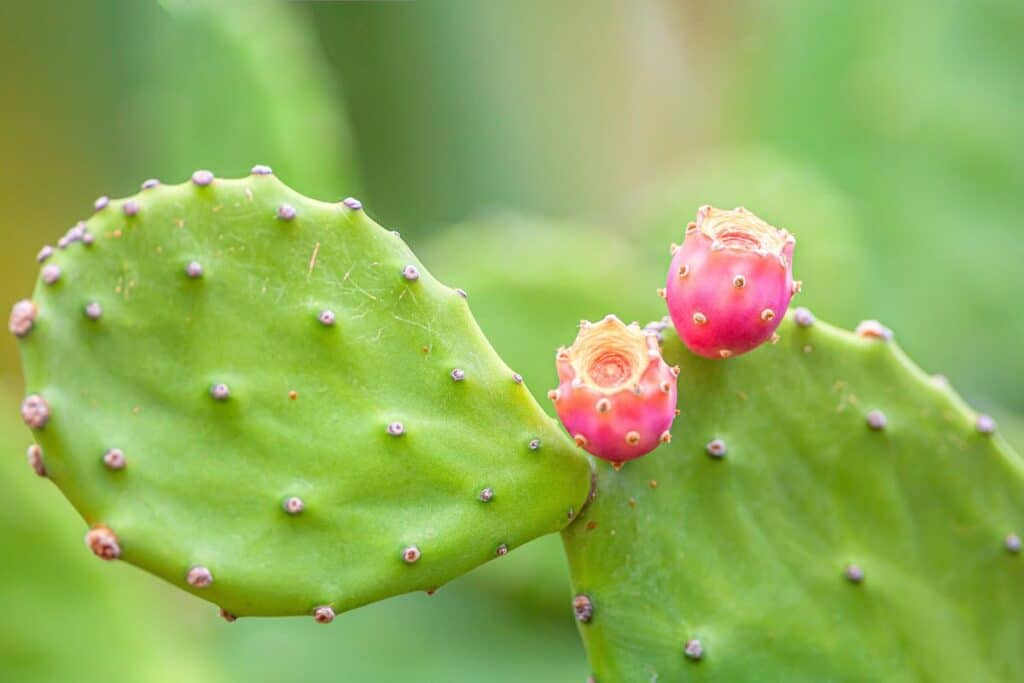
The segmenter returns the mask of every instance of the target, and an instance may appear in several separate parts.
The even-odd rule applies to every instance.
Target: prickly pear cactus
[[[442,285],[430,275],[397,234],[383,229],[366,216],[357,200],[328,204],[304,198],[279,182],[264,166],[245,179],[226,180],[198,171],[189,182],[174,187],[151,182],[139,195],[120,201],[99,200],[93,217],[69,231],[56,250],[42,251],[43,270],[31,305],[15,306],[9,325],[21,342],[28,394],[21,411],[41,447],[36,461],[92,527],[85,541],[100,558],[126,560],[223,607],[225,616],[306,614],[328,623],[336,613],[394,594],[433,588],[537,536],[561,529],[579,510],[590,488],[589,464],[531,397],[520,376],[501,361],[472,320],[465,292]]]
[[[563,534],[575,590],[573,606],[597,683],[645,681],[1018,681],[1024,668],[1024,624],[1019,617],[1024,595],[1024,557],[1019,556],[1024,525],[1024,465],[996,432],[994,422],[969,410],[943,381],[924,374],[884,334],[853,335],[817,322],[806,309],[796,309],[781,326],[781,343],[727,361],[703,359],[685,350],[670,327],[664,331],[664,360],[680,366],[681,417],[677,420],[671,444],[617,471],[599,462],[595,498]]]

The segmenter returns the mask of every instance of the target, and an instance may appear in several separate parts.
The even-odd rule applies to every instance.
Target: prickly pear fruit
[[[673,255],[664,292],[670,315],[681,340],[693,353],[712,358],[726,358],[750,351],[770,339],[778,339],[774,335],[787,310],[791,297],[801,286],[792,279],[792,261],[795,238],[786,231],[775,228],[742,207],[730,211],[703,205],[698,211],[696,221],[688,224],[682,247],[673,246]]]
[[[612,314],[597,323],[582,321],[577,339],[571,347],[559,349],[556,360],[560,385],[550,393],[560,419],[577,444],[590,453],[617,465],[642,456],[671,439],[670,429],[676,412],[678,368],[669,367],[662,359],[656,334],[645,332],[637,324],[626,325]]]

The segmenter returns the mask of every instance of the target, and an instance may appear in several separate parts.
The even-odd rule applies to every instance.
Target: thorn
[[[684,653],[686,657],[694,661],[698,661],[702,659],[704,653],[702,645],[698,639],[694,638],[686,641],[684,648]]]
[[[551,401],[556,402],[559,400],[560,393],[558,389],[553,389],[548,392],[548,397]]]
[[[47,260],[52,256],[54,252],[53,248],[49,245],[44,245],[37,254],[36,259],[39,264],[43,263]]]
[[[666,299],[667,297],[667,292],[665,288],[658,288],[656,291],[658,296],[661,298]]]
[[[223,619],[229,623],[233,623],[237,620],[237,616],[223,608],[220,608],[219,614]]]
[[[203,276],[203,266],[198,261],[192,261],[187,264],[185,268],[185,272],[188,277],[192,279],[197,279]]]
[[[195,566],[189,569],[186,578],[187,583],[192,586],[198,588],[205,588],[209,586],[213,583],[213,576],[209,569],[203,566]]]
[[[574,597],[572,605],[575,618],[582,623],[590,623],[593,613],[593,604],[588,595],[581,594]]]
[[[286,221],[292,221],[296,216],[296,209],[292,206],[286,203],[280,205],[277,209],[276,214],[278,219]]]
[[[737,289],[743,289],[746,285],[746,278],[742,275],[736,275],[733,279],[733,286]]]
[[[791,295],[799,294],[802,290],[803,284],[801,280],[793,280],[792,285],[791,291]]]
[[[730,358],[733,354],[731,350],[725,349],[720,349],[719,352],[720,357],[724,359]]]
[[[47,285],[53,285],[61,278],[61,271],[60,267],[54,264],[44,266],[41,272],[42,281]]]
[[[251,175],[272,175],[273,173],[272,168],[267,165],[258,164],[253,166],[251,170]]]
[[[462,382],[465,378],[465,371],[459,368],[454,368],[450,373],[452,380],[456,382]]]
[[[95,200],[93,205],[96,212],[101,211],[109,205],[109,197],[105,196],[101,196]]]
[[[210,387],[210,394],[215,400],[222,401],[226,401],[230,396],[230,390],[227,384],[219,383]]]
[[[143,182],[140,189],[145,190],[152,189],[160,185],[160,181],[154,178],[150,178]]]
[[[28,427],[32,429],[44,429],[50,418],[50,409],[48,403],[39,394],[34,394],[25,398],[21,405],[21,413],[23,420]]]
[[[26,454],[27,461],[30,466],[37,475],[46,478],[47,474],[43,460],[43,452],[41,447],[37,444],[33,444],[28,447]]]
[[[420,274],[417,267],[413,265],[407,265],[402,269],[402,274],[405,279],[409,281],[414,281],[419,278]]]
[[[873,430],[877,431],[884,430],[887,425],[887,419],[885,415],[882,411],[875,409],[877,410],[871,410],[866,416],[867,425]]]
[[[580,434],[575,434],[573,437],[575,442],[578,447],[583,447],[587,445],[588,441],[584,435]]]
[[[404,426],[401,422],[396,421],[391,423],[387,426],[386,430],[389,435],[397,437],[403,435],[405,431]]]
[[[509,550],[506,544],[500,544],[496,549],[495,554],[500,557],[508,554]]]
[[[671,442],[672,438],[671,432],[667,430],[662,432],[658,439],[661,444],[667,444]]]
[[[320,247],[320,242],[316,242],[314,247],[311,256],[308,268],[308,275],[312,275],[316,265],[317,261],[318,254]]]
[[[693,313],[692,318],[693,322],[698,325],[703,325],[707,323],[707,319],[706,315],[698,311]]]
[[[529,441],[528,446],[530,450],[536,451],[541,447],[541,443],[540,439],[534,438]]]
[[[482,502],[486,503],[491,501],[494,496],[494,492],[492,488],[488,487],[481,490],[478,495],[478,499]]]
[[[635,446],[635,445],[639,444],[641,438],[639,432],[635,431],[628,431],[625,436],[625,440],[627,444]]]
[[[855,584],[859,584],[864,580],[865,576],[863,569],[859,566],[855,564],[848,564],[844,570],[844,574],[848,581]]]
[[[415,546],[408,546],[403,551],[402,558],[407,564],[412,564],[418,561],[421,557],[421,551]]]
[[[35,321],[39,311],[33,301],[26,299],[14,304],[10,313],[8,329],[16,338],[23,338],[31,331],[34,326]]]
[[[107,469],[114,471],[125,469],[126,464],[126,459],[122,450],[115,448],[111,448],[104,453],[102,460]]]
[[[94,321],[99,320],[102,316],[102,306],[97,302],[93,301],[86,305],[84,309],[84,313],[87,318]]]
[[[866,320],[857,325],[855,332],[860,337],[885,341],[890,341],[893,337],[893,332],[876,320]]]
[[[135,216],[138,212],[140,208],[139,204],[133,200],[127,200],[122,206],[122,210],[125,215],[130,217]]]
[[[322,310],[318,317],[318,321],[324,326],[329,327],[335,325],[336,321],[336,316],[334,312],[330,310]]]
[[[522,384],[523,382],[523,376],[518,373],[513,373],[512,376],[513,381],[517,384]]]
[[[361,210],[363,207],[362,203],[357,199],[352,197],[348,197],[342,201],[343,205],[349,209],[355,211]]]
[[[1005,537],[1004,542],[1005,548],[1010,552],[1015,554],[1020,552],[1022,545],[1021,539],[1016,533],[1010,533]]]
[[[769,322],[775,319],[776,315],[774,311],[770,308],[765,308],[760,314],[760,319],[765,322]]]
[[[993,418],[992,418],[986,414],[978,414],[975,425],[977,431],[982,434],[988,435],[993,434],[996,430],[996,423]]]
[[[198,186],[208,186],[213,182],[214,178],[213,173],[207,170],[196,170],[191,177],[191,182]]]
[[[325,605],[324,606],[320,606],[314,609],[313,613],[313,617],[316,623],[323,624],[329,624],[335,619],[335,612],[332,607]]]
[[[815,322],[815,316],[806,308],[800,307],[795,309],[793,314],[794,320],[798,327],[806,328],[812,326]]]
[[[595,408],[598,413],[606,413],[611,410],[612,406],[611,401],[607,398],[600,398],[595,405]]]
[[[469,297],[467,293],[464,289],[460,288],[455,288],[454,291],[460,296],[465,299]]]
[[[304,508],[304,503],[302,499],[296,496],[290,496],[283,501],[282,508],[287,514],[294,516],[303,512]]]
[[[727,455],[727,446],[723,439],[714,439],[707,443],[705,448],[708,454],[714,458],[721,459]]]
[[[121,549],[117,538],[113,531],[103,525],[96,525],[88,531],[85,537],[85,543],[92,551],[96,556],[108,561],[118,559],[121,554]]]

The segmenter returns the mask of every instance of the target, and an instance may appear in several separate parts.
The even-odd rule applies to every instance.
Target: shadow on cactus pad
[[[1019,536],[1024,530],[1024,464],[995,431],[992,421],[969,410],[942,380],[931,378],[913,365],[891,341],[838,331],[797,310],[781,325],[781,342],[728,361],[706,360],[687,352],[669,328],[662,348],[666,362],[680,365],[680,408],[670,444],[616,472],[600,463],[595,499],[563,534],[576,596],[574,606],[596,681],[770,680],[821,681],[1017,680],[1024,669],[1024,629],[1018,611],[1024,596],[1024,565]]]
[[[435,281],[398,236],[369,220],[356,199],[331,204],[307,199],[281,184],[265,166],[243,180],[224,180],[202,171],[180,186],[152,184],[126,201],[99,200],[93,217],[71,229],[44,262],[32,305],[18,308],[10,326],[20,338],[28,391],[22,414],[41,446],[45,470],[92,527],[85,541],[100,558],[126,560],[221,606],[230,620],[233,616],[307,614],[328,623],[337,612],[400,593],[433,588],[540,535],[560,530],[581,507],[589,487],[589,464],[537,405],[519,376],[494,353],[470,315],[464,293]]]

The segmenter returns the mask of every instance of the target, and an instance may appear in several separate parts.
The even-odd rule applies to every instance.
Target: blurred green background
[[[0,4],[1,122],[0,129],[0,298],[10,303],[32,292],[36,252],[88,213],[95,196],[131,194],[147,176],[180,183],[197,167],[240,176],[254,163],[269,163],[286,183],[327,201],[356,194],[379,223],[398,229],[443,281],[469,289],[472,308],[495,346],[541,396],[553,381],[552,350],[573,338],[575,322],[610,312],[641,321],[664,314],[655,293],[668,263],[668,249],[700,204],[744,205],[797,235],[796,272],[806,283],[798,303],[845,327],[876,316],[895,329],[900,344],[928,370],[945,373],[974,406],[994,414],[1018,446],[1023,432],[1024,244],[1017,204],[1024,182],[1024,5],[1017,0],[965,2],[678,1],[282,3],[131,0],[45,0]],[[290,680],[583,681],[588,670],[570,618],[568,585],[557,538],[542,539],[447,586],[432,597],[413,594],[341,616],[328,628],[304,619],[219,621],[215,609],[129,567],[96,562],[80,543],[84,525],[48,482],[36,478],[22,460],[30,437],[15,417],[21,382],[15,343],[6,335],[0,343],[0,481],[7,506],[0,530],[6,577],[0,584],[0,681]]]

